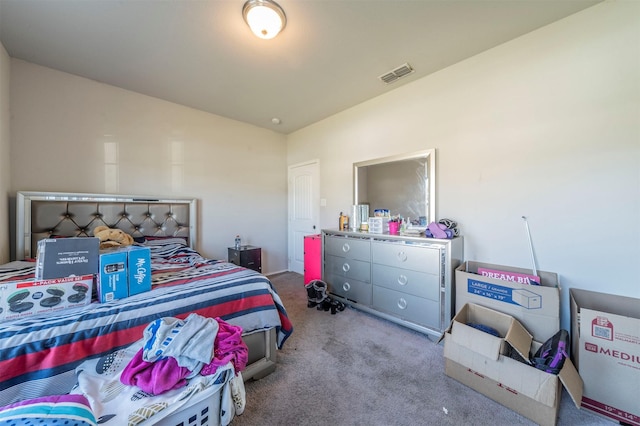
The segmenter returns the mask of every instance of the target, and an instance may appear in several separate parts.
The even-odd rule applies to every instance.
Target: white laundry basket
[[[222,388],[213,387],[204,390],[201,394],[194,396],[184,407],[153,424],[156,426],[220,426],[220,414],[221,394]]]

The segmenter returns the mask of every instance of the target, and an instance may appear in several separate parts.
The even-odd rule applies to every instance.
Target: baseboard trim
[[[275,271],[263,274],[268,277],[275,275],[281,274],[287,272],[291,272],[287,270],[281,270],[279,271]]]

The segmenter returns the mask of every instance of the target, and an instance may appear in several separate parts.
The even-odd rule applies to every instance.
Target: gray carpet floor
[[[278,365],[276,371],[263,379],[246,383],[246,408],[243,414],[234,418],[232,425],[457,425],[534,425],[531,421],[487,398],[444,374],[443,346],[435,342],[433,338],[349,307],[336,315],[308,307],[302,275],[284,272],[270,277],[282,300],[294,325],[294,332],[278,353]],[[558,421],[558,425],[610,425],[615,424],[584,410],[576,408],[568,394],[564,390]]]

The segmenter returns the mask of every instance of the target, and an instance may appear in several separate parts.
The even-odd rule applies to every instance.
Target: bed
[[[230,324],[242,327],[242,338],[249,350],[248,364],[242,374],[245,380],[261,378],[275,370],[276,354],[293,330],[282,302],[268,278],[260,273],[221,260],[207,259],[196,251],[196,200],[86,194],[19,192],[16,198],[16,258],[23,261],[13,262],[0,273],[0,282],[26,279],[33,276],[35,263],[29,261],[36,254],[37,240],[50,237],[91,236],[94,228],[101,225],[121,229],[134,237],[137,244],[151,248],[152,291],[102,304],[95,302],[87,306],[0,323],[0,406],[22,400],[64,393],[76,384],[75,369],[88,359],[94,359],[124,348],[139,340],[145,327],[152,321],[164,317],[184,318],[193,313],[212,318],[218,317]]]

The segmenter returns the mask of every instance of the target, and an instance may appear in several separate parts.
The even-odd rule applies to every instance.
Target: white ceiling
[[[593,5],[602,0],[278,0],[289,19],[285,30],[273,40],[258,39],[249,30],[242,18],[243,0],[0,0],[0,40],[10,56],[119,87],[287,134],[343,110]],[[415,68],[415,73],[388,86],[377,78],[406,62]],[[280,125],[271,124],[273,116],[282,120]]]

